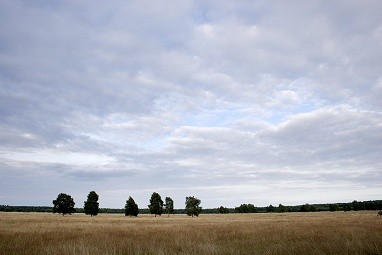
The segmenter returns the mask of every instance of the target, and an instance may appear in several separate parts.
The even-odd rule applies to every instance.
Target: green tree
[[[257,208],[252,204],[242,204],[238,207],[235,207],[235,211],[239,213],[255,213],[257,212]]]
[[[306,204],[302,205],[300,208],[300,212],[316,212],[317,209],[316,208],[314,205]]]
[[[287,207],[283,206],[285,205],[279,204],[277,211],[281,213],[287,212]]]
[[[163,212],[163,202],[160,195],[158,193],[154,192],[153,193],[151,197],[150,202],[150,203],[148,206],[150,210],[150,213],[155,215],[156,218],[156,215],[161,215]]]
[[[92,191],[88,194],[87,201],[84,202],[84,210],[86,215],[91,215],[91,217],[94,216],[98,215],[99,209],[99,205],[98,201],[99,197],[97,193],[94,191]]]
[[[347,203],[348,204],[344,204],[343,207],[343,209],[346,213],[346,211],[351,211],[351,205]]]
[[[274,212],[277,210],[275,208],[272,204],[267,207],[266,208],[266,212]]]
[[[75,209],[74,207],[75,203],[73,199],[70,195],[64,193],[60,193],[55,201],[54,199],[53,202],[53,213],[57,213],[65,215],[66,214],[70,214],[75,213]]]
[[[235,207],[235,211],[239,213],[249,213],[249,211],[248,204],[242,204],[238,207]]]
[[[257,208],[252,204],[248,204],[247,206],[248,210],[248,213],[256,213],[257,212]]]
[[[353,209],[354,211],[365,210],[365,206],[364,202],[357,202],[355,199],[352,203]]]
[[[229,213],[229,209],[225,207],[221,206],[218,208],[218,212],[221,214],[225,214]]]
[[[197,216],[201,213],[202,209],[202,207],[200,207],[201,200],[198,199],[193,196],[189,196],[191,197],[186,197],[186,201],[185,203],[186,207],[185,207],[187,215],[193,217],[194,215]]]
[[[309,212],[309,209],[310,205],[309,204],[305,204],[300,207],[300,212]]]
[[[165,200],[165,210],[169,217],[169,214],[174,214],[174,203],[172,198],[168,197],[166,197]]]
[[[339,204],[330,204],[329,207],[329,211],[334,212],[338,211],[340,208],[338,205]]]
[[[139,211],[138,206],[135,202],[133,198],[130,195],[127,201],[126,200],[125,211],[125,216],[130,216],[130,217],[134,216],[138,216]]]

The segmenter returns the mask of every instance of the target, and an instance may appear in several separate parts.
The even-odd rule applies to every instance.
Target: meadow
[[[50,213],[0,213],[0,254],[55,254],[59,255],[72,254],[105,254],[135,254],[288,254],[382,254],[382,217],[377,217],[375,212],[338,212],[243,214],[208,215],[203,213],[198,217],[190,217],[183,215],[164,215],[155,217],[151,215],[139,215],[139,217],[126,217],[120,214],[103,214],[93,217],[77,214],[64,216]]]

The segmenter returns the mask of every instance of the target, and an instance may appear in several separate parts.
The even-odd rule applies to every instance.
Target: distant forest
[[[352,211],[375,210],[382,210],[382,200],[371,200],[369,201],[356,201],[345,203],[314,204],[310,204],[287,206],[280,204],[277,206],[270,205],[266,207],[257,207],[252,204],[242,204],[234,208],[227,208],[222,206],[218,208],[203,209],[201,213],[204,214],[233,213],[272,213],[279,212],[277,213],[290,212],[308,212],[331,211]],[[20,206],[0,205],[0,212],[53,212],[53,207],[45,206]],[[116,213],[125,214],[125,208],[118,209],[114,208],[100,208],[98,213]],[[174,209],[174,214],[184,214],[186,213],[185,209]],[[139,209],[139,214],[150,214],[150,210],[146,208],[144,209]],[[84,213],[84,208],[76,208],[76,213]]]

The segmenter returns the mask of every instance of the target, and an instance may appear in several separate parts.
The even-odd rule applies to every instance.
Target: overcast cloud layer
[[[153,191],[174,198],[176,208],[184,207],[185,196],[198,196],[205,208],[222,206],[233,207],[249,202],[258,206],[363,200],[382,199],[382,28],[382,1],[233,1],[50,1],[0,1],[0,204],[21,205],[50,205],[60,192],[72,194],[78,207],[82,207],[89,191],[94,190],[100,195],[100,207],[123,208],[128,196],[132,196],[141,208],[145,208]]]

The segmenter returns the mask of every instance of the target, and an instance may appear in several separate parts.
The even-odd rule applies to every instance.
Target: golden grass
[[[156,217],[149,215],[141,215],[137,218],[132,218],[121,215],[109,215],[103,214],[93,217],[77,214],[64,216],[45,213],[0,213],[0,254],[55,254],[59,255],[72,254],[135,254],[286,254],[382,254],[382,217],[377,217],[375,212],[324,212],[318,213],[253,214],[203,215],[193,218],[182,215],[177,215]]]

